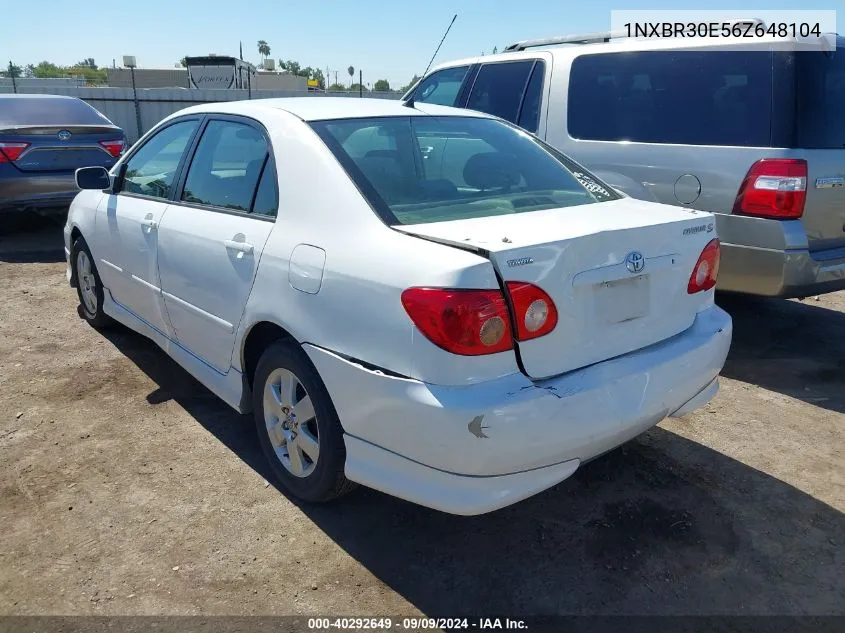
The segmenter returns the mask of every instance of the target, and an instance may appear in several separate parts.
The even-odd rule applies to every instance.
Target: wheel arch
[[[259,320],[250,326],[243,338],[240,348],[240,360],[246,387],[251,391],[258,362],[264,350],[275,341],[288,339],[298,342],[294,336],[285,328],[273,321],[265,320]]]

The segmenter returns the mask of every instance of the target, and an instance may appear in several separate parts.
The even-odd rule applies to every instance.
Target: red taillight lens
[[[710,289],[716,286],[720,263],[720,243],[718,239],[714,238],[704,248],[693,270],[688,283],[688,294],[692,294]]]
[[[549,333],[555,328],[558,318],[556,307],[549,295],[537,286],[526,282],[517,282],[511,281],[506,284],[512,302],[517,330],[517,340],[524,341],[539,337]]]
[[[506,301],[500,290],[474,290],[418,287],[406,289],[400,298],[406,311],[419,330],[432,342],[443,349],[455,354],[471,356],[495,353],[511,349],[513,344]]]
[[[734,204],[733,213],[776,219],[796,219],[802,216],[805,204],[807,177],[807,162],[802,159],[762,159],[753,164],[741,185]]]
[[[13,162],[17,160],[25,149],[31,144],[27,143],[0,142],[0,163],[5,162]]]
[[[123,150],[124,146],[124,140],[114,140],[110,141],[103,141],[99,144],[108,151],[111,156],[116,157],[120,156]]]

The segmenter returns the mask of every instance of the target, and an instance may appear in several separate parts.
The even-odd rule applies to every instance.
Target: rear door
[[[249,296],[263,249],[274,223],[277,209],[277,172],[266,133],[262,127],[250,119],[212,115],[207,122],[178,192],[178,201],[168,208],[160,227],[158,268],[164,302],[177,342],[221,373],[226,373],[230,366],[235,334]]]
[[[158,227],[169,204],[169,199],[185,154],[199,125],[198,117],[176,120],[152,135],[126,159],[124,176],[116,185],[116,192],[104,197],[100,204],[95,227],[94,254],[101,279],[116,302],[156,329],[168,335],[170,330],[161,299],[157,269]]]
[[[548,60],[538,58],[496,62],[482,64],[472,85],[465,107],[497,116],[516,124],[530,132],[538,133],[541,121],[542,95]]]
[[[845,249],[845,38],[839,37],[839,46],[833,56],[819,52],[802,51],[794,54],[794,63],[783,65],[784,72],[794,71],[795,118],[796,122],[794,146],[807,160],[808,172],[806,204],[802,220],[807,236],[810,250],[816,252],[836,250],[836,257],[845,256],[841,249]]]

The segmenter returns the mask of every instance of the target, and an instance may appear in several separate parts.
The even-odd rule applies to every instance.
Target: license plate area
[[[650,295],[650,279],[648,275],[639,275],[639,276],[618,280],[603,282],[595,286],[595,314],[597,321],[607,324],[620,323],[640,318],[647,315],[649,311]]]

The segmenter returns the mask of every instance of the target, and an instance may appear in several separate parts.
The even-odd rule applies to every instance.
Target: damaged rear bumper
[[[551,379],[533,382],[520,373],[468,386],[436,386],[411,379],[384,375],[314,346],[304,345],[327,387],[344,428],[347,453],[346,474],[349,479],[402,498],[451,513],[469,515],[487,512],[516,502],[552,486],[571,475],[580,463],[630,440],[671,414],[682,415],[705,404],[718,390],[717,376],[727,356],[732,334],[731,317],[715,306],[701,312],[688,330],[659,344]]]

